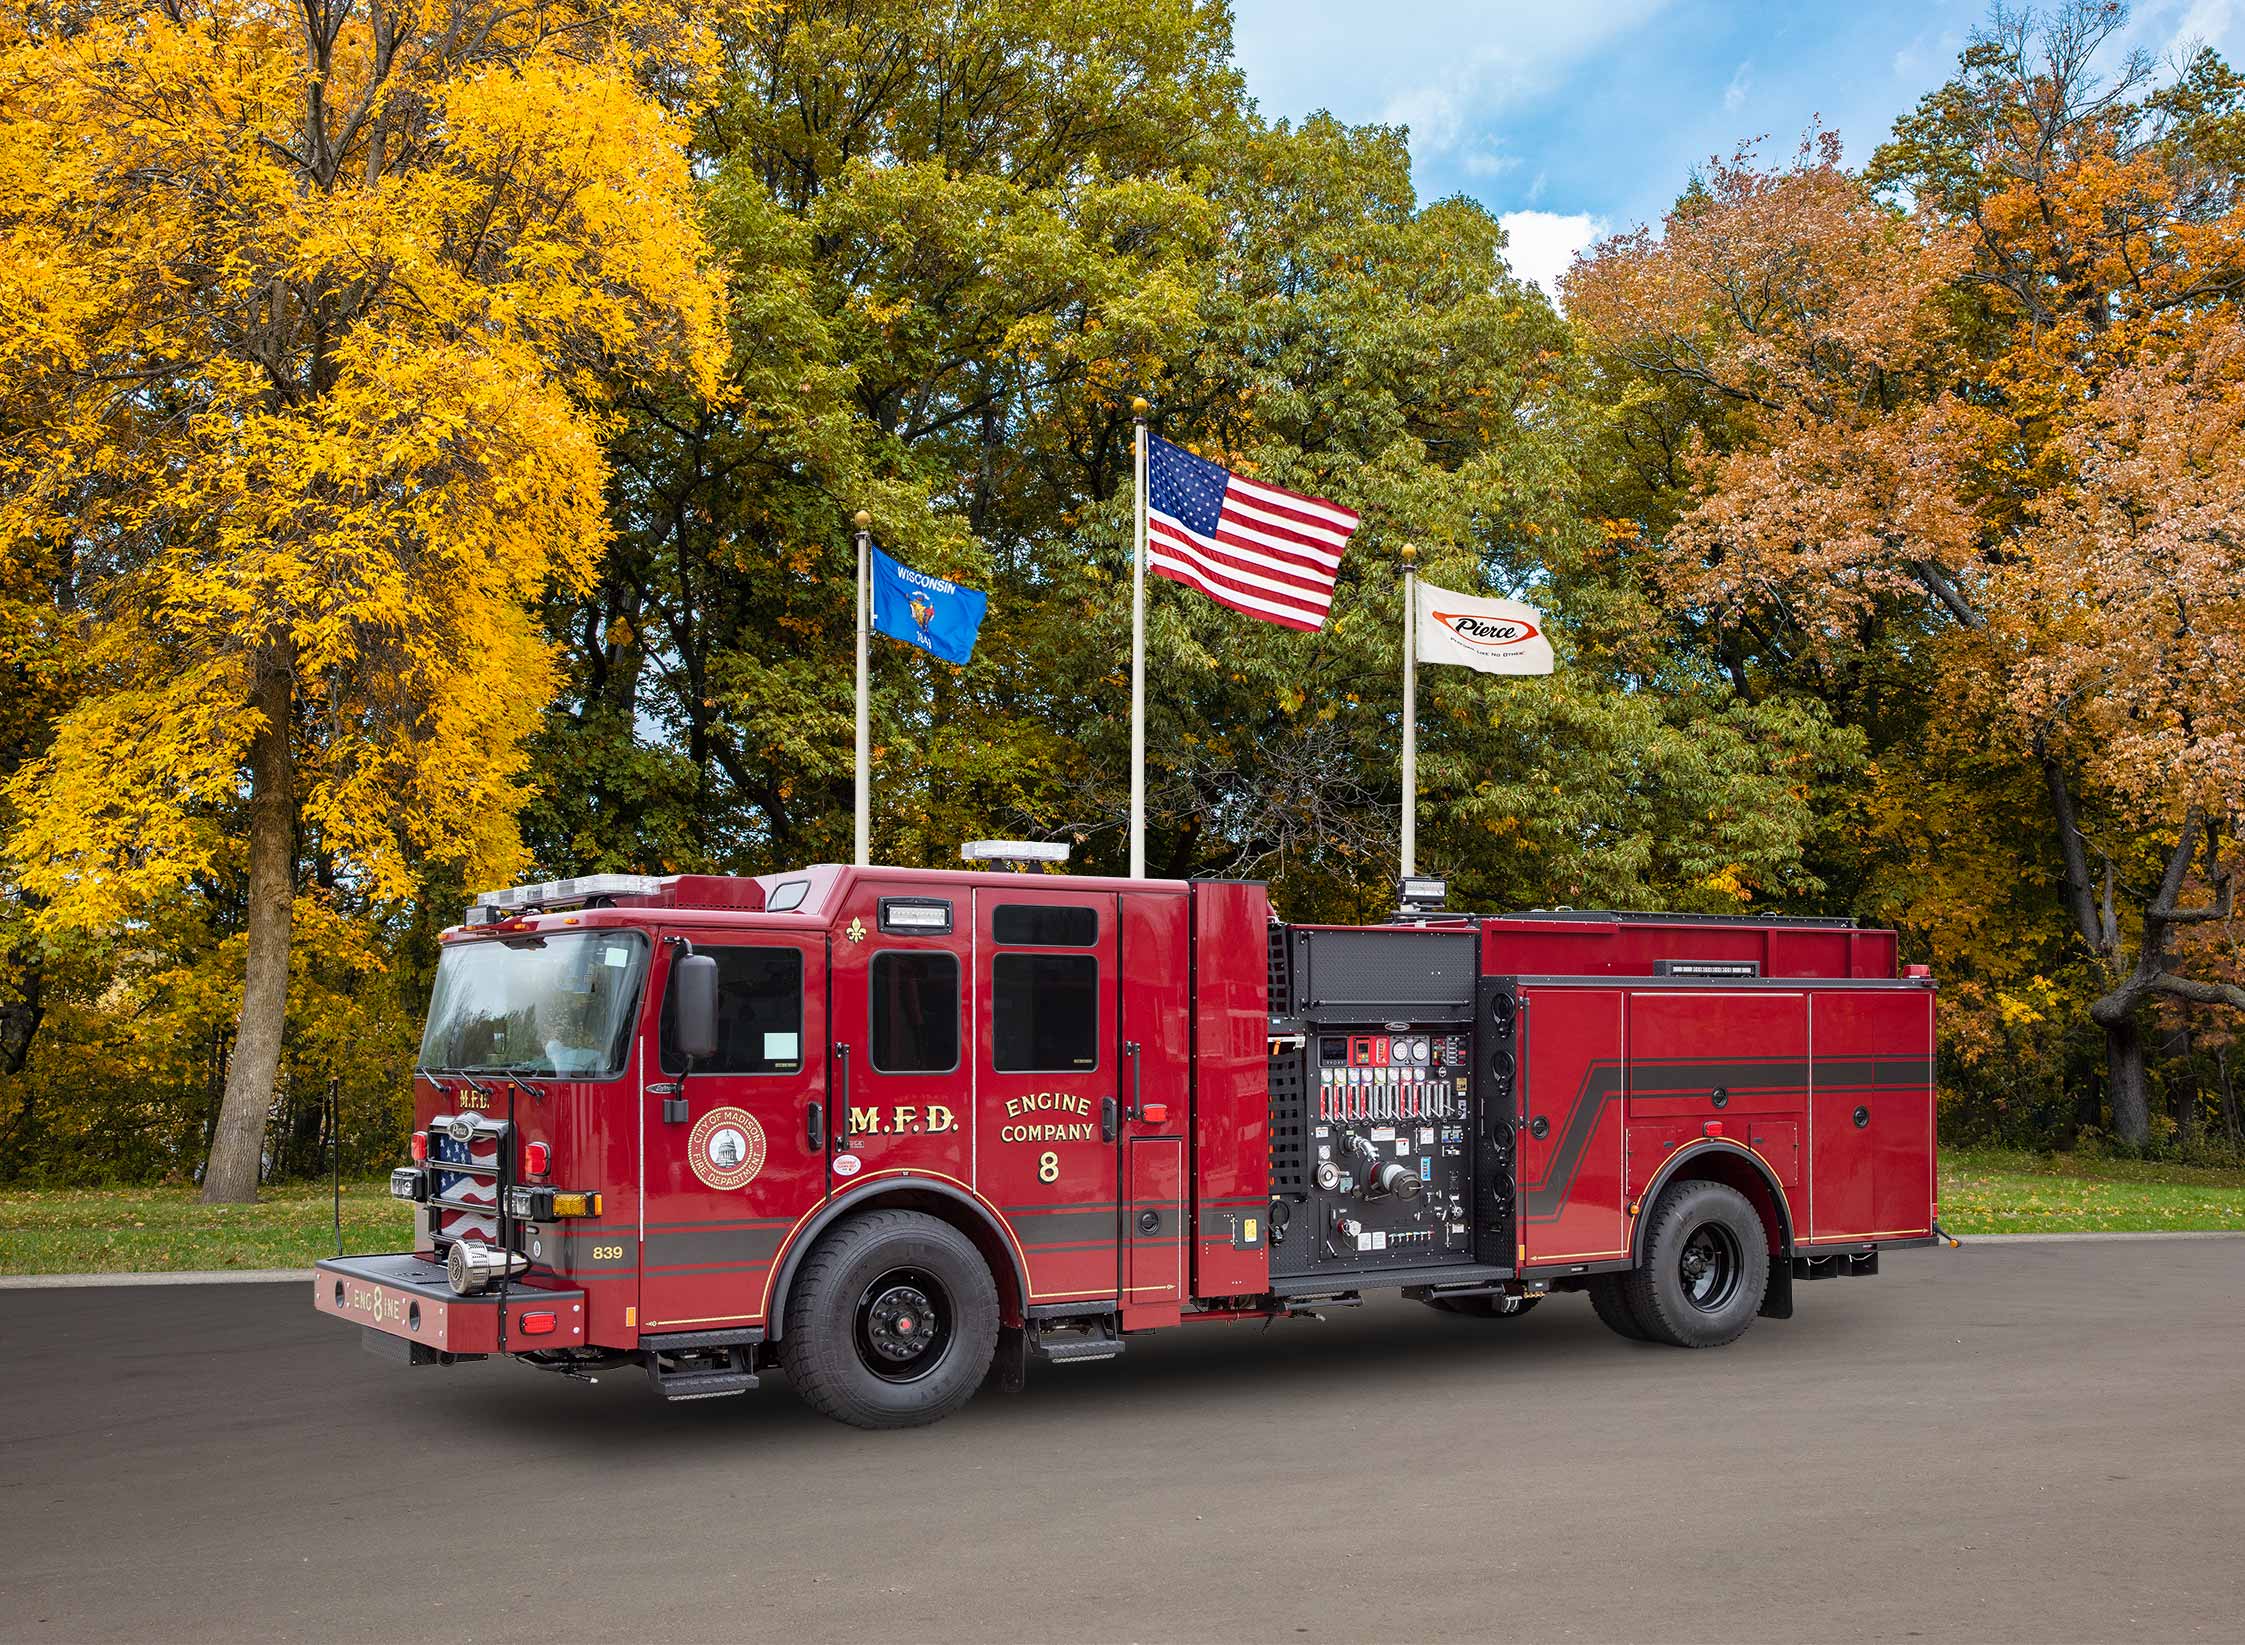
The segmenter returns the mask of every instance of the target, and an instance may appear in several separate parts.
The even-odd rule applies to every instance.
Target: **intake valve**
[[[1352,1131],[1344,1138],[1347,1149],[1365,1162],[1366,1189],[1384,1191],[1407,1199],[1417,1197],[1422,1191],[1423,1184],[1415,1171],[1392,1160],[1384,1160],[1376,1145]]]

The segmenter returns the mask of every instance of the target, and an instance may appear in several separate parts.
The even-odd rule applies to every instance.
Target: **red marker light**
[[[543,1142],[531,1142],[524,1147],[524,1164],[526,1173],[533,1176],[543,1176],[547,1174],[550,1164],[550,1146]]]
[[[519,1321],[519,1330],[526,1335],[538,1335],[551,1334],[557,1329],[557,1314],[553,1312],[530,1312],[522,1315]]]
[[[416,1163],[425,1163],[428,1155],[428,1137],[426,1131],[414,1131],[409,1138],[409,1157]]]
[[[1157,1102],[1141,1104],[1140,1117],[1146,1124],[1159,1125],[1166,1123],[1167,1115],[1166,1103]]]

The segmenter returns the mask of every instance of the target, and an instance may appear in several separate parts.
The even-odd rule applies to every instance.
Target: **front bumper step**
[[[463,1296],[451,1291],[444,1269],[412,1252],[324,1259],[316,1264],[313,1299],[317,1310],[442,1355],[459,1356],[581,1347],[586,1341],[585,1293],[577,1289],[538,1289],[517,1281],[506,1292]],[[553,1315],[550,1329],[533,1334],[523,1328],[524,1314]],[[420,1356],[409,1356],[415,1363],[429,1362]]]

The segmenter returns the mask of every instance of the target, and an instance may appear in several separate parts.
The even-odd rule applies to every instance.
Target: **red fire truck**
[[[1877,1273],[1881,1252],[1935,1239],[1934,991],[1923,967],[1897,977],[1894,934],[1837,921],[1550,911],[1476,917],[1443,912],[1439,883],[1406,882],[1396,918],[1368,928],[1278,922],[1262,884],[828,866],[755,878],[599,876],[485,893],[445,940],[416,1082],[412,1159],[390,1186],[417,1207],[414,1251],[321,1262],[314,1302],[407,1363],[443,1365],[498,1354],[571,1376],[635,1364],[671,1399],[742,1393],[775,1365],[817,1410],[862,1427],[924,1424],[957,1409],[988,1376],[1018,1389],[1030,1362],[1110,1358],[1137,1332],[1187,1322],[1254,1320],[1355,1304],[1380,1287],[1453,1313],[1516,1319],[1553,1292],[1580,1291],[1622,1336],[1694,1348],[1730,1342],[1759,1315],[1789,1317],[1797,1281]],[[984,861],[1030,855],[984,842]]]

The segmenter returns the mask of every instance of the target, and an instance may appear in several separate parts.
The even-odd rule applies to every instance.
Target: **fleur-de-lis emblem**
[[[854,944],[861,942],[866,935],[866,929],[861,918],[854,917],[846,929],[846,935],[849,941]]]

